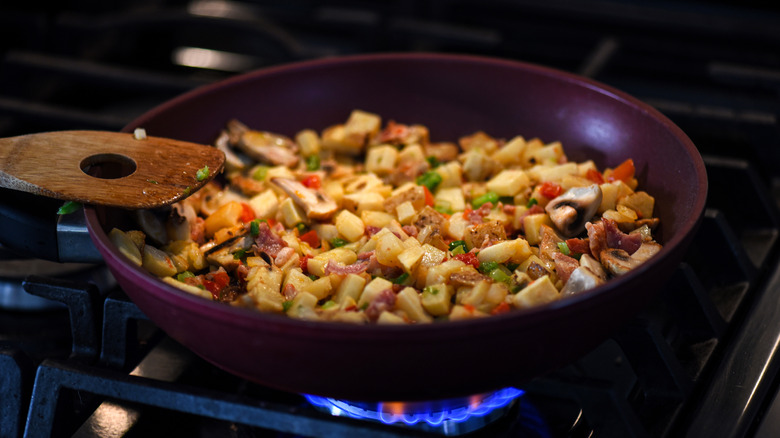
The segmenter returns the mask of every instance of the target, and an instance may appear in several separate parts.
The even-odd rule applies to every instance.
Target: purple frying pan
[[[640,267],[590,292],[537,308],[474,320],[410,326],[356,326],[346,324],[302,321],[224,305],[199,298],[173,288],[125,260],[109,242],[106,232],[116,225],[127,225],[127,213],[116,209],[89,207],[86,213],[91,237],[121,286],[147,316],[171,336],[203,358],[236,375],[281,390],[366,401],[417,400],[457,397],[519,384],[568,363],[594,348],[659,292],[680,261],[702,216],[707,190],[705,167],[694,145],[680,129],[653,108],[621,92],[582,77],[520,62],[470,56],[422,54],[382,54],[318,60],[259,70],[192,91],[149,111],[126,128],[144,127],[148,134],[210,144],[229,119],[235,118],[256,129],[293,135],[302,128],[320,129],[345,120],[352,109],[362,109],[402,123],[427,124],[435,141],[452,140],[479,130],[507,139],[519,134],[548,141],[560,140],[571,160],[593,159],[600,167],[616,165],[629,157],[634,160],[640,185],[656,198],[656,211],[661,220],[658,238],[665,246],[657,256]]]

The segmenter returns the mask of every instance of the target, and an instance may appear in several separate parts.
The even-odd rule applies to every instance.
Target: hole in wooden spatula
[[[94,177],[104,179],[115,179],[128,176],[135,172],[137,167],[135,162],[129,157],[123,155],[107,153],[94,155],[86,158],[80,163],[80,167],[83,172]]]

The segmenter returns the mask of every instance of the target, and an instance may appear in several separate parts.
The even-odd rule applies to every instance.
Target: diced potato
[[[368,191],[374,191],[378,188],[384,185],[383,181],[375,175],[370,173],[368,174],[360,174],[348,180],[344,186],[345,194]]]
[[[257,218],[266,219],[274,217],[279,207],[279,202],[278,198],[272,189],[268,189],[250,198],[248,203],[252,208]]]
[[[616,210],[617,202],[624,197],[634,193],[632,189],[620,180],[614,182],[601,184],[600,187],[602,191],[602,202],[597,212],[600,214],[607,210]]]
[[[525,216],[523,220],[523,224],[525,232],[525,236],[528,243],[532,245],[537,245],[541,240],[541,235],[540,231],[542,225],[547,225],[551,227],[555,227],[552,221],[546,213],[540,213],[538,214],[533,214]]]
[[[288,228],[293,228],[299,223],[309,223],[305,213],[302,208],[295,204],[291,198],[286,198],[281,203],[280,208],[282,216],[282,223]]]
[[[456,259],[451,259],[429,268],[427,272],[426,281],[426,285],[445,283],[453,272],[465,265],[464,263]]]
[[[447,255],[446,252],[439,249],[428,244],[423,244],[422,248],[424,252],[421,262],[422,266],[430,267],[435,266],[441,263]]]
[[[331,295],[332,289],[332,285],[331,280],[327,275],[311,282],[306,285],[302,288],[302,291],[312,294],[314,296],[319,300],[321,300]]]
[[[230,201],[219,208],[213,213],[206,218],[204,223],[206,236],[211,237],[220,229],[236,226],[239,222],[243,209],[242,205],[236,201]]]
[[[371,226],[379,228],[384,228],[390,225],[392,221],[396,218],[392,215],[383,211],[367,210],[361,211],[361,219],[365,226]]]
[[[426,313],[422,306],[418,292],[414,288],[406,287],[397,294],[396,301],[396,307],[404,311],[409,319],[416,322],[432,322],[432,317]]]
[[[378,324],[406,324],[406,321],[402,318],[388,311],[383,311],[378,318],[377,321]]]
[[[477,257],[480,262],[486,262],[493,261],[499,263],[511,262],[516,263],[520,263],[532,255],[531,249],[529,243],[525,240],[521,238],[516,238],[518,239],[503,241],[483,249],[479,251]]]
[[[531,167],[540,164],[536,159],[534,155],[536,151],[542,148],[545,144],[538,138],[532,138],[526,142],[525,148],[523,149],[522,162],[522,166],[525,168]]]
[[[319,318],[315,310],[318,299],[313,295],[307,292],[299,292],[292,301],[292,303],[286,313],[289,317],[301,319],[308,319],[313,320]]]
[[[207,262],[205,257],[196,242],[189,240],[177,240],[179,241],[174,241],[165,246],[163,249],[170,254],[174,254],[186,261],[186,268],[183,270],[190,270],[197,271],[207,267]]]
[[[480,317],[485,317],[490,315],[477,309],[472,306],[455,305],[450,313],[449,318],[450,321],[454,321],[470,319]]]
[[[348,144],[362,146],[367,141],[369,137],[376,135],[379,131],[381,127],[381,116],[360,110],[353,110],[344,126],[344,131],[345,139]]]
[[[383,291],[388,289],[392,289],[393,284],[389,281],[380,277],[376,277],[367,284],[364,289],[358,300],[357,305],[360,308],[368,304],[377,296]]]
[[[424,309],[430,314],[436,316],[446,315],[450,312],[451,306],[451,298],[454,292],[452,285],[440,284],[436,284],[425,287],[421,296],[421,303]]]
[[[178,271],[168,254],[161,250],[151,245],[148,244],[144,246],[142,257],[142,267],[149,272],[159,277],[163,277],[175,275]]]
[[[313,155],[318,155],[321,149],[319,136],[316,132],[310,129],[304,129],[296,134],[295,139],[296,143],[300,146],[300,152],[302,156],[307,157]]]
[[[509,290],[506,284],[502,283],[492,283],[485,295],[479,309],[486,312],[489,312],[504,301],[509,294]]]
[[[543,163],[559,163],[565,157],[562,145],[561,143],[556,141],[530,151],[527,155],[529,162],[540,164]]]
[[[351,242],[357,241],[365,232],[365,225],[361,219],[347,210],[342,210],[335,218],[334,222],[340,234]]]
[[[354,274],[348,274],[341,282],[336,290],[333,298],[336,303],[343,304],[348,297],[356,303],[360,297],[366,284],[366,279],[360,275]]]
[[[330,198],[338,204],[341,204],[345,192],[344,187],[340,181],[327,180],[322,183],[322,190],[326,196]]]
[[[515,307],[520,308],[528,308],[549,303],[558,299],[559,292],[552,282],[549,276],[546,275],[539,278],[531,283],[519,292],[512,296],[512,301]]]
[[[449,219],[449,224],[447,230],[448,235],[455,240],[463,240],[466,230],[472,224],[465,219],[462,213],[454,213]]]
[[[391,232],[387,232],[377,238],[377,245],[375,250],[375,254],[378,262],[385,265],[401,267],[402,266],[398,258],[398,256],[405,248],[401,240]]]
[[[653,217],[654,205],[655,199],[644,191],[639,191],[632,194],[630,194],[620,199],[617,203],[618,207],[623,206],[630,208],[636,212],[640,218],[649,218]]]
[[[473,149],[470,151],[465,153],[461,156],[463,163],[463,172],[469,181],[482,181],[491,175],[500,165],[494,160],[477,149]]]
[[[213,298],[212,294],[206,290],[177,280],[171,277],[162,277],[162,281],[171,285],[179,289],[194,295],[207,299],[212,300]]]
[[[263,311],[281,313],[283,310],[284,297],[280,293],[283,274],[279,268],[274,266],[270,267],[259,265],[250,268],[247,278],[247,292],[246,296],[252,299],[256,307]]]
[[[307,286],[312,283],[313,280],[304,274],[300,268],[287,270],[282,284],[282,290],[288,286],[288,285],[292,285],[296,291],[302,291]]]
[[[464,211],[466,207],[462,189],[459,187],[453,187],[451,188],[440,188],[436,193],[434,197],[434,204],[438,207],[442,207],[450,210],[454,212]]]
[[[114,227],[109,234],[109,238],[111,241],[124,256],[131,260],[131,262],[138,266],[142,266],[142,257],[141,252],[138,247],[130,237],[124,232]]]
[[[364,191],[347,194],[342,197],[342,205],[348,210],[360,214],[364,211],[369,210],[379,211],[382,210],[385,203],[385,197],[378,193],[373,191]]]
[[[421,209],[425,206],[425,193],[423,187],[412,183],[408,183],[401,186],[393,191],[389,197],[385,201],[383,205],[385,211],[389,213],[396,212],[397,207],[404,203],[409,202],[414,210],[417,211]]]
[[[510,170],[503,170],[497,175],[487,182],[487,189],[494,192],[501,196],[514,196],[529,187],[531,183],[530,179],[523,170],[517,169]]]
[[[489,281],[484,280],[479,282],[470,288],[463,288],[458,292],[457,303],[463,305],[468,305],[476,307],[482,303],[486,296],[491,284]]]
[[[473,134],[466,136],[460,138],[459,143],[461,147],[464,151],[469,151],[473,149],[476,149],[486,154],[492,154],[498,147],[498,142],[492,137],[482,131],[478,131]]]
[[[339,234],[338,228],[335,225],[327,223],[313,223],[312,227],[317,233],[320,238],[324,240],[329,241],[335,238],[338,238]]]
[[[552,182],[560,182],[565,176],[578,175],[578,171],[577,164],[573,162],[563,163],[565,164],[542,166],[538,166],[528,169],[528,175],[534,180],[538,182],[543,182],[547,181]]]
[[[399,223],[406,225],[410,224],[417,214],[417,212],[413,205],[409,200],[400,204],[396,207],[396,211]]]
[[[367,171],[382,175],[389,174],[396,168],[399,152],[394,146],[388,145],[382,145],[373,147],[368,150],[365,163]]]
[[[422,246],[414,246],[408,247],[398,254],[397,258],[403,269],[407,272],[412,272],[417,266],[422,259],[424,252]],[[407,241],[419,242],[415,239],[407,239]]]
[[[320,277],[324,277],[325,275],[324,269],[328,262],[331,260],[347,265],[354,264],[357,260],[357,254],[350,250],[342,247],[340,248],[334,248],[308,259],[307,264],[307,269],[310,274]]]
[[[594,184],[594,182],[586,178],[576,175],[565,175],[559,183],[564,190],[565,191],[575,187],[587,187]]]
[[[520,164],[522,161],[523,153],[526,146],[526,140],[521,136],[516,136],[499,149],[492,154],[492,158],[505,166]]]
[[[398,165],[401,166],[405,164],[414,164],[419,163],[424,161],[426,157],[423,148],[418,144],[411,144],[404,147],[400,152],[398,156]]]
[[[463,173],[463,169],[460,163],[456,161],[451,161],[438,167],[433,170],[443,178],[439,185],[439,189],[453,187],[460,187],[463,182],[462,177]]]

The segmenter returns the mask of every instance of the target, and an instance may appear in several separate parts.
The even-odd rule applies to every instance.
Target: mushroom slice
[[[558,230],[562,234],[566,237],[572,237],[580,233],[584,230],[586,223],[594,216],[602,201],[602,192],[598,184],[594,184],[587,187],[575,187],[570,189],[548,203],[545,209]]]
[[[241,170],[246,167],[246,163],[237,155],[233,151],[230,147],[230,136],[227,131],[223,130],[215,142],[215,146],[225,154],[225,168],[228,172],[237,170]]]
[[[589,255],[583,254],[580,260],[580,267],[573,271],[565,285],[561,291],[561,296],[572,296],[594,288],[604,283],[607,277],[605,272],[601,264]]]
[[[290,167],[294,166],[298,163],[297,146],[291,139],[282,135],[269,132],[252,130],[237,120],[232,120],[227,124],[229,143],[234,144],[248,156],[255,160],[278,165]]]
[[[655,242],[644,242],[637,251],[630,255],[625,250],[611,248],[603,250],[600,255],[600,259],[602,264],[609,273],[616,276],[622,275],[640,265],[659,252],[662,246]]]
[[[324,194],[319,191],[307,187],[295,180],[286,178],[275,177],[270,181],[282,190],[297,204],[301,207],[309,219],[324,220],[330,218],[338,209],[338,205],[332,200]]]

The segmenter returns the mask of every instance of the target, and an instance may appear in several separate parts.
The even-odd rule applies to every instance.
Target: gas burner
[[[347,417],[378,422],[389,425],[412,428],[441,434],[447,436],[462,435],[479,429],[502,417],[513,405],[515,400],[523,394],[522,390],[514,388],[506,388],[495,392],[459,398],[425,402],[353,402],[310,395],[305,395],[306,400],[318,409],[334,416]]]

